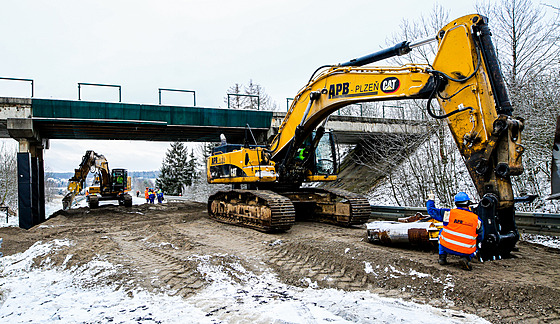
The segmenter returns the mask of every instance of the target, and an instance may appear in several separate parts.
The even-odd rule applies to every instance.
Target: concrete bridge
[[[88,139],[211,142],[218,141],[220,133],[224,133],[230,143],[243,143],[248,123],[255,137],[262,143],[275,134],[285,114],[279,112],[214,108],[153,105],[25,98],[0,98],[0,138],[13,138],[19,142],[18,163],[18,191],[20,227],[29,228],[45,221],[44,196],[44,171],[43,150],[49,148],[49,139]],[[376,118],[331,115],[326,127],[334,132],[339,142],[345,144],[356,144],[366,137],[378,137],[391,136],[396,133],[414,136],[426,132],[425,122]]]

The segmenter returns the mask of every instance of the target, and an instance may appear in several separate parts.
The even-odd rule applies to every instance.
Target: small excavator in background
[[[65,210],[71,207],[75,196],[83,190],[87,177],[90,172],[95,174],[93,185],[88,188],[87,199],[90,208],[95,208],[99,206],[99,201],[110,200],[118,200],[119,205],[123,205],[127,207],[132,206],[132,197],[129,193],[131,189],[131,178],[129,177],[126,169],[116,169],[110,170],[107,159],[102,155],[98,154],[91,150],[88,150],[83,157],[78,169],[75,169],[75,173],[73,177],[69,179],[68,188],[68,192],[62,200],[63,206]]]
[[[349,226],[366,223],[371,213],[369,203],[363,196],[338,189],[310,188],[302,183],[336,180],[337,165],[335,147],[331,136],[324,128],[330,114],[345,106],[361,102],[407,99],[427,99],[426,111],[432,118],[446,120],[480,197],[477,213],[483,222],[485,237],[480,249],[482,259],[487,260],[508,256],[515,247],[519,235],[515,222],[514,197],[510,177],[523,173],[521,134],[524,125],[522,119],[515,118],[492,40],[487,18],[476,13],[456,19],[444,26],[433,38],[413,43],[405,41],[392,47],[344,63],[320,66],[294,99],[275,137],[269,145],[243,145],[227,144],[216,147],[207,162],[208,183],[233,184],[233,190],[217,192],[208,198],[209,217],[222,222],[244,226],[267,232],[288,230],[297,218]],[[434,61],[430,64],[408,64],[397,67],[368,65],[371,63],[409,53],[412,49],[437,40],[438,48]],[[432,107],[432,101],[437,101],[442,113],[438,114]],[[243,183],[247,190],[239,189]]]

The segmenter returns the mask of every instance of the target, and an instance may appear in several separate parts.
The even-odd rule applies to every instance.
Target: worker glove
[[[428,200],[434,200],[435,202],[435,195],[434,193],[430,193],[429,195],[428,193]]]

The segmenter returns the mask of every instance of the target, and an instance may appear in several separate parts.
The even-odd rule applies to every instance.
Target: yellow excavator
[[[301,185],[307,182],[332,181],[336,179],[337,162],[331,135],[323,130],[330,114],[347,105],[362,102],[405,99],[427,99],[427,113],[434,118],[447,120],[453,137],[481,198],[477,212],[484,224],[485,238],[479,251],[483,259],[506,256],[514,249],[519,236],[515,223],[514,198],[510,177],[523,173],[521,136],[523,120],[512,117],[512,108],[492,41],[487,18],[477,13],[456,19],[442,28],[434,38],[413,43],[403,42],[392,47],[340,64],[321,66],[296,96],[271,145],[222,145],[217,147],[207,161],[208,183],[234,184],[234,190],[217,192],[209,197],[208,206],[209,216],[219,221],[253,228],[263,231],[281,231],[289,229],[296,219],[308,219],[348,226],[365,223],[370,215],[369,202],[360,195],[334,189],[309,188]],[[438,41],[438,51],[432,64],[408,64],[398,67],[377,67],[368,64],[405,53],[433,41]],[[431,105],[436,99],[439,104],[440,114]],[[237,189],[244,183],[246,190]]]
[[[88,150],[83,157],[78,169],[75,169],[75,174],[69,181],[67,189],[68,193],[63,198],[62,203],[65,210],[71,207],[74,201],[74,197],[84,189],[85,182],[90,171],[95,174],[93,185],[88,188],[87,195],[88,204],[90,208],[95,208],[99,206],[99,201],[110,200],[118,200],[119,204],[128,207],[132,206],[132,196],[128,193],[131,189],[131,178],[129,177],[126,169],[116,169],[110,170],[107,159],[102,155],[98,154],[91,150]]]

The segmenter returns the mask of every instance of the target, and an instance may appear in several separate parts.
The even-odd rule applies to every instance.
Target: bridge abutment
[[[18,197],[18,203],[19,225],[20,228],[28,229],[45,221],[45,201],[44,178],[44,164],[43,151],[44,147],[42,143],[30,142],[26,139],[19,139],[20,148],[17,154]]]
[[[44,166],[43,149],[48,148],[48,139],[41,139],[37,132],[34,130],[31,118],[7,118],[7,129],[10,136],[18,141],[19,145],[19,150],[17,154],[18,201],[19,227],[28,229],[45,221],[45,202],[44,179]]]

